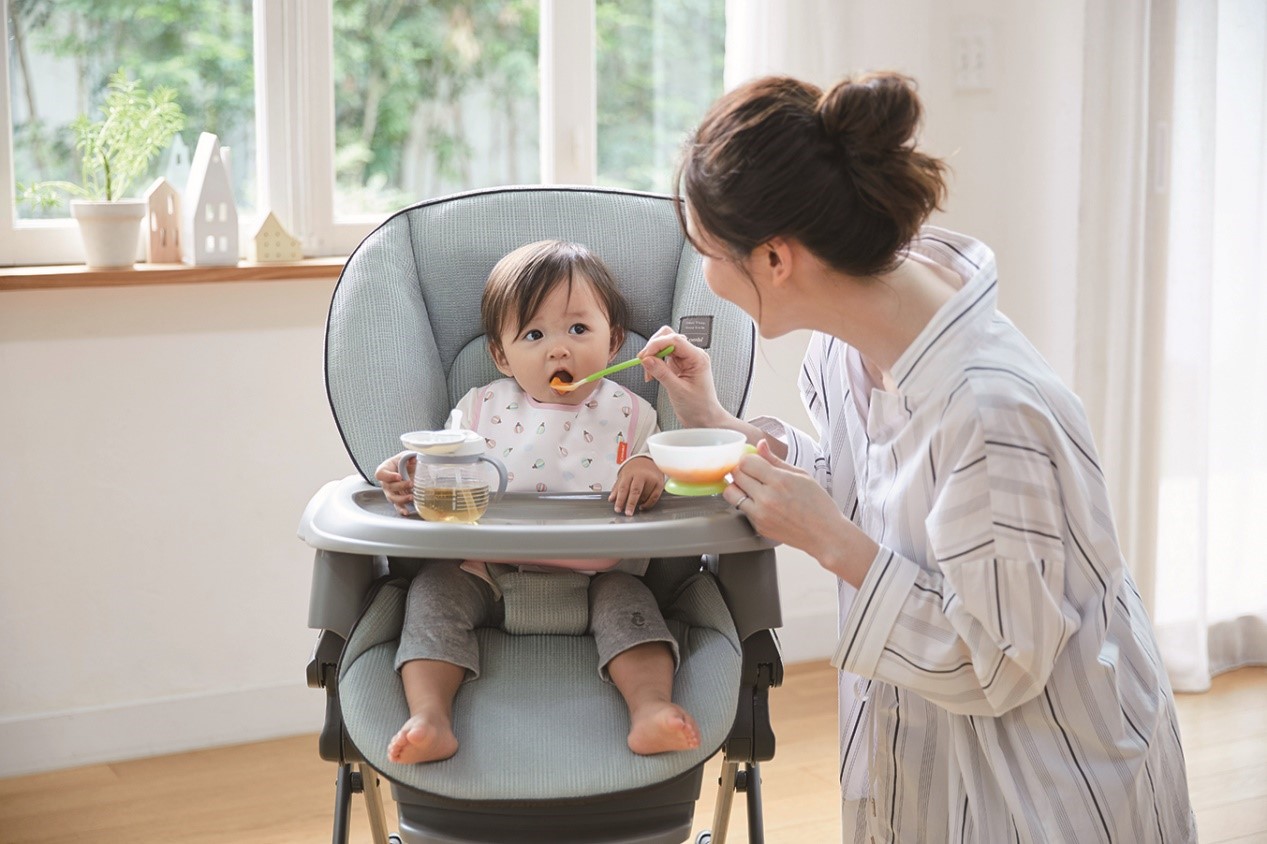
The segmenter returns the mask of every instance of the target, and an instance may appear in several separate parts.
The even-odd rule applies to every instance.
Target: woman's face
[[[692,240],[699,246],[702,257],[702,269],[706,282],[713,293],[743,309],[759,324],[762,311],[760,294],[747,266],[731,257],[729,250],[707,232],[699,228],[692,214],[687,214],[687,227]]]

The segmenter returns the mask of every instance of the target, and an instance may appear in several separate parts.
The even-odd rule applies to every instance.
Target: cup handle
[[[500,461],[490,457],[481,455],[479,459],[483,462],[486,462],[493,466],[497,472],[499,477],[499,484],[497,494],[499,495],[505,492],[508,480],[506,470],[504,466]]]
[[[413,479],[410,474],[407,465],[417,457],[416,453],[410,452],[401,457],[398,463],[398,470],[403,480],[409,483],[413,483]]]

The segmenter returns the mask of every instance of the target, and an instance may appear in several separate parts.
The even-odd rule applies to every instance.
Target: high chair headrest
[[[630,304],[630,321],[620,359],[634,356],[650,335],[665,324],[708,341],[718,396],[730,413],[742,413],[751,379],[755,331],[746,313],[712,294],[703,280],[700,257],[682,235],[671,196],[585,187],[507,187],[465,193],[422,202],[396,213],[375,230],[350,255],[336,287],[327,324],[326,353],[327,390],[338,427],[358,470],[369,480],[380,461],[398,452],[401,433],[442,428],[448,413],[467,390],[501,377],[489,356],[480,321],[480,302],[487,275],[501,257],[525,243],[552,238],[582,242],[608,265]],[[655,405],[661,429],[679,427],[667,398],[635,368],[613,378]]]

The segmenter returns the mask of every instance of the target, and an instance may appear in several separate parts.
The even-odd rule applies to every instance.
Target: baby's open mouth
[[[549,382],[550,389],[561,395],[571,392],[575,387],[572,386],[573,377],[571,373],[564,369],[559,369],[554,372]]]

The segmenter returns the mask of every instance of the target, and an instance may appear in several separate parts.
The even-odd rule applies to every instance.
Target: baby
[[[546,240],[520,247],[500,260],[489,275],[480,312],[493,361],[506,378],[468,392],[457,405],[468,427],[482,435],[507,468],[509,491],[608,490],[616,511],[628,515],[657,503],[665,477],[643,451],[646,439],[656,430],[655,410],[643,399],[605,378],[562,395],[551,388],[551,379],[574,382],[609,365],[622,345],[628,308],[606,266],[582,245]],[[452,703],[461,684],[480,675],[476,627],[500,625],[505,612],[497,577],[515,569],[531,571],[533,566],[427,561],[410,584],[397,662],[411,717],[388,744],[389,759],[402,764],[447,759],[459,750],[452,723]],[[646,755],[698,747],[700,731],[691,715],[672,701],[673,678],[679,658],[677,642],[668,631],[653,595],[637,576],[645,572],[646,561],[594,561],[589,589],[589,624],[599,652],[599,674],[614,684],[627,704],[631,723],[626,743],[633,752]],[[385,461],[375,472],[385,494],[403,515],[411,513],[412,487],[397,471],[401,453]]]

